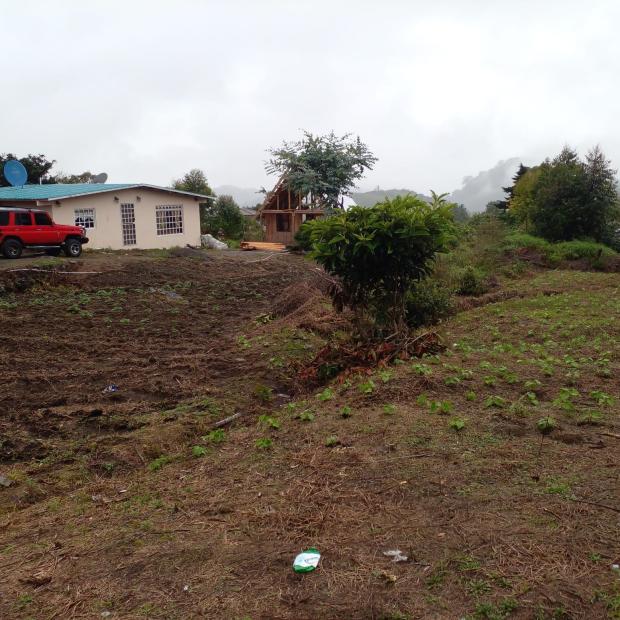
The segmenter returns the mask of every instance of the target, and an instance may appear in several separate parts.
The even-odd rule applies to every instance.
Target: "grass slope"
[[[44,457],[19,458],[2,469],[15,483],[0,492],[1,618],[96,617],[139,618],[383,618],[620,618],[620,577],[612,569],[620,550],[618,457],[620,444],[618,393],[619,275],[553,271],[509,283],[520,296],[461,312],[441,327],[446,349],[441,354],[350,377],[311,393],[295,392],[295,363],[319,349],[329,312],[320,298],[301,308],[292,302],[280,319],[261,301],[246,312],[249,290],[257,291],[251,272],[231,265],[215,274],[177,261],[173,267],[150,267],[143,279],[171,283],[178,274],[193,285],[174,289],[190,299],[186,321],[214,320],[197,292],[215,291],[219,315],[234,307],[237,317],[226,324],[217,373],[204,373],[202,364],[216,364],[216,358],[201,359],[177,374],[181,387],[179,399],[130,401],[131,407],[97,405],[113,409],[118,422],[140,421],[133,428],[102,426],[98,435],[82,432],[65,409],[65,425],[49,430]],[[295,554],[312,545],[323,553],[317,572],[295,575],[290,567]],[[25,292],[0,317],[4,332],[19,311],[42,293]],[[144,311],[142,293],[122,297],[123,315],[131,318]],[[88,318],[72,312],[48,319],[70,330]],[[211,424],[235,410],[245,414],[237,424],[214,432]],[[273,298],[279,289],[272,274],[262,279],[261,297]],[[555,429],[545,437],[538,430],[539,420],[551,417]],[[147,323],[140,337],[147,343],[162,335]],[[396,564],[384,552],[398,548],[409,559]],[[112,305],[91,310],[94,316],[115,316]],[[277,258],[280,278],[287,277],[286,258]],[[235,276],[235,290],[216,285]],[[243,357],[246,373],[233,371]],[[175,323],[183,347],[183,326]]]

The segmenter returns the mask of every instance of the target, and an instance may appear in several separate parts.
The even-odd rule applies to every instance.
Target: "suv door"
[[[14,224],[13,233],[18,237],[19,237],[24,245],[36,245],[36,240],[32,217],[32,213],[30,212],[15,211],[12,215]]]
[[[44,212],[33,212],[34,222],[35,243],[38,245],[58,245],[60,242],[59,232],[56,230],[49,214]]]

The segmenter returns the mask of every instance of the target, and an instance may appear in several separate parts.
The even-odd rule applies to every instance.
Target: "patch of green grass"
[[[171,462],[172,462],[173,458],[169,456],[165,455],[161,455],[161,456],[153,460],[148,464],[148,468],[151,472],[155,472],[159,470]]]
[[[196,445],[192,447],[192,455],[197,458],[203,457],[207,455],[207,450],[202,446]]]
[[[222,429],[214,429],[201,438],[204,441],[216,445],[221,443],[225,441],[226,435],[225,431]]]
[[[255,447],[260,450],[268,450],[272,448],[273,444],[273,440],[270,438],[260,438],[255,441]]]
[[[396,412],[396,405],[392,404],[385,404],[383,407],[383,413],[387,415],[394,415]]]
[[[331,400],[333,399],[335,395],[333,389],[329,388],[325,388],[323,391],[318,394],[317,395],[317,399],[318,399],[325,402],[326,401]]]
[[[463,430],[465,427],[465,420],[459,417],[456,417],[449,421],[449,427],[457,432]]]
[[[334,435],[328,436],[325,442],[325,446],[328,447],[334,447],[340,444],[338,437]]]

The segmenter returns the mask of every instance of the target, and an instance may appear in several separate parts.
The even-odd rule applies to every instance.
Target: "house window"
[[[158,205],[156,208],[156,219],[157,235],[183,234],[183,209],[182,205]]]
[[[120,205],[121,211],[122,234],[123,238],[123,245],[136,245],[137,241],[136,234],[134,207],[134,203],[125,203]]]
[[[95,229],[95,209],[89,208],[82,209],[74,209],[75,226],[80,226],[86,229]]]
[[[290,214],[276,214],[276,232],[290,232]]]

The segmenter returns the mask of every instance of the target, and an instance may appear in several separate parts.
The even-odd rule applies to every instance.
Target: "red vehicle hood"
[[[74,225],[65,225],[55,224],[54,226],[56,230],[69,233],[77,233],[81,235],[83,230],[79,227]]]

